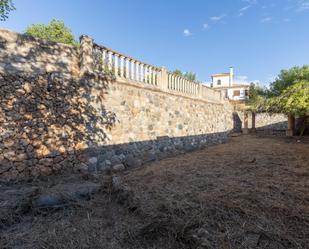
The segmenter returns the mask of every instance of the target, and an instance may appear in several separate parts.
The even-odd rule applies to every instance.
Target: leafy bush
[[[78,46],[79,43],[75,40],[71,30],[67,27],[65,25],[63,21],[54,19],[51,21],[46,25],[42,24],[34,24],[30,26],[27,28],[25,33],[34,37],[51,41],[67,44],[75,46]]]

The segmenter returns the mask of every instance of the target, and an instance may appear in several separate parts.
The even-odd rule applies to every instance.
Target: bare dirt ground
[[[109,248],[113,249],[128,248],[152,249],[159,248],[165,249],[198,248],[309,248],[309,137],[304,138],[299,141],[295,138],[249,135],[247,136],[233,137],[228,143],[209,147],[205,149],[152,163],[140,168],[133,169],[115,176],[69,176],[32,179],[21,182],[0,183],[2,193],[39,186],[39,192],[43,188],[47,189],[58,184],[71,182],[76,183],[90,182],[102,184],[100,191],[81,200],[70,200],[66,204],[49,208],[35,208],[32,203],[35,194],[23,199],[23,204],[0,213],[0,248]]]

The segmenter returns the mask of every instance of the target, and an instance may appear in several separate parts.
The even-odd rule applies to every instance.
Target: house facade
[[[234,83],[234,71],[233,67],[230,67],[229,73],[226,73],[214,74],[211,76],[212,80],[211,87],[217,90],[221,91],[222,96],[223,96],[227,99],[234,101],[240,101],[242,102],[248,100],[249,96],[249,89],[250,85],[248,84],[240,84]]]

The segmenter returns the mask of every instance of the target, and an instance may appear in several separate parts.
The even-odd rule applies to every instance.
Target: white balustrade
[[[144,67],[145,66],[142,62],[141,65],[140,72],[141,70],[140,74],[141,72],[141,82],[145,82],[145,78]]]
[[[123,79],[124,75],[124,61],[125,57],[121,55],[120,58],[120,77],[122,77]]]
[[[185,79],[183,78],[180,79],[179,90],[181,92],[183,92],[183,86],[185,83]]]
[[[119,74],[119,70],[118,72],[119,69],[118,62],[119,56],[118,58],[119,55],[118,54],[114,54],[114,72],[117,77]]]
[[[130,73],[129,70],[130,72],[129,65],[130,61],[127,59],[126,60],[126,68],[125,77],[126,79],[130,79]]]
[[[106,62],[106,55],[107,51],[104,49],[102,52],[102,64],[105,68]]]
[[[157,86],[158,84],[158,74],[157,69],[153,68],[154,73],[153,74],[153,84]]]
[[[131,60],[131,80],[135,80],[135,61],[133,60]]]
[[[108,69],[111,70],[112,70],[112,60],[113,52],[109,51],[108,52]]]
[[[137,61],[135,65],[136,65],[136,69],[135,67],[136,71],[135,73],[136,75],[136,81],[140,81],[140,75],[139,70],[140,62]]]
[[[99,46],[95,44],[94,47],[94,66],[95,70],[103,70],[106,68],[113,71],[117,77],[133,80],[137,82],[149,84],[159,88],[163,91],[170,90],[196,98],[219,102],[221,101],[221,97],[220,93],[210,88],[172,73],[170,73],[158,68],[134,59],[107,48]]]
[[[148,67],[149,77],[149,84],[153,84],[152,77],[152,70],[151,66]]]

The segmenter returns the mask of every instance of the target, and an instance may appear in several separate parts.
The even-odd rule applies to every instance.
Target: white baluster
[[[179,91],[179,84],[180,78],[178,75],[176,78],[176,91]]]
[[[124,77],[124,59],[125,57],[121,55],[120,58],[120,77]]]
[[[130,68],[129,67],[130,61],[127,57],[126,60],[126,68],[125,77],[126,79],[130,79]]]
[[[135,74],[134,69],[135,61],[133,60],[131,60],[131,80],[134,80],[135,78]]]
[[[119,56],[118,54],[114,54],[114,70],[115,76],[119,76],[118,60]]]
[[[104,69],[107,65],[106,64],[106,55],[107,51],[104,49],[103,48],[102,55],[102,65]]]
[[[144,71],[144,65],[142,62],[140,65],[140,72],[141,82],[145,82]]]
[[[183,79],[181,81],[180,87],[180,91],[183,92],[184,84],[185,86],[186,81],[187,80]]]
[[[112,60],[113,52],[109,51],[108,52],[108,69],[111,70],[112,70]]]
[[[189,81],[187,79],[186,81],[185,92],[188,93],[189,85]]]
[[[157,72],[156,68],[153,68],[153,84],[156,85],[157,85]]]
[[[174,78],[173,81],[173,90],[176,90],[177,80],[177,76],[175,75],[172,77]]]
[[[168,79],[167,77],[168,81],[167,84],[167,88],[170,89],[171,87],[171,76],[168,72]]]
[[[140,81],[140,75],[139,70],[140,62],[137,61],[136,64],[136,81]]]
[[[149,70],[149,83],[152,84],[153,83],[152,80],[152,69],[149,65],[148,70],[149,68],[148,72]]]

